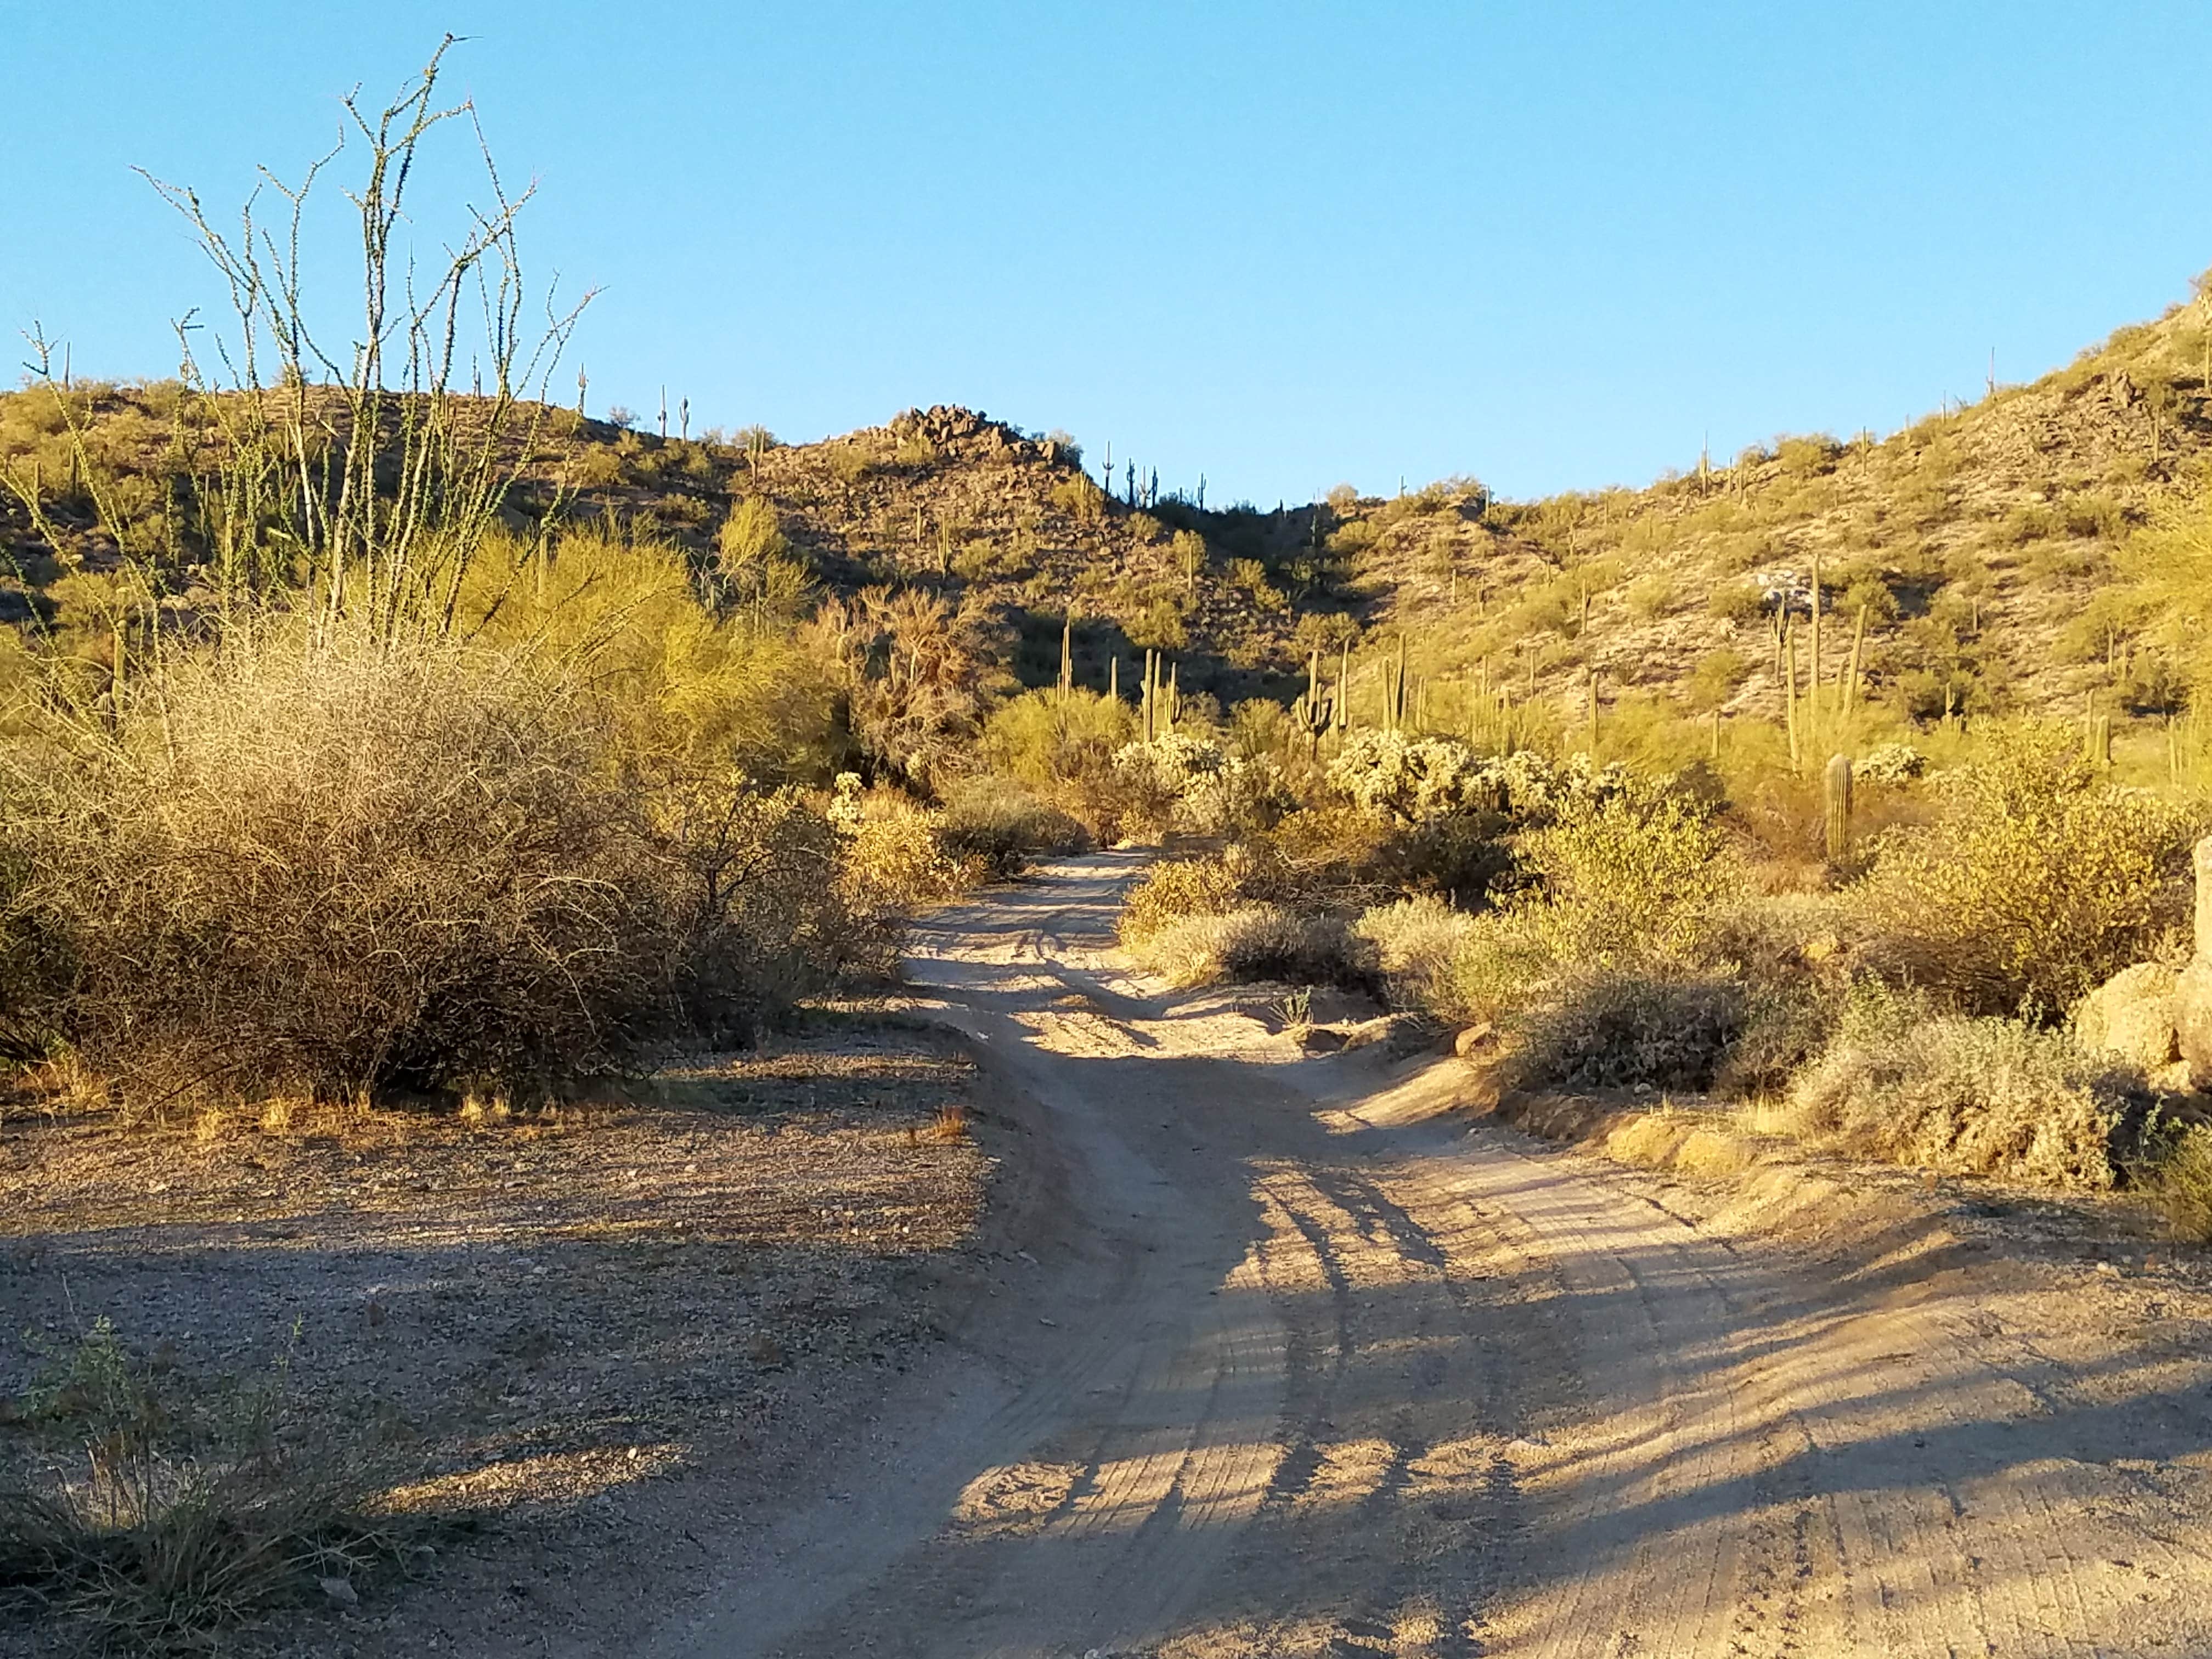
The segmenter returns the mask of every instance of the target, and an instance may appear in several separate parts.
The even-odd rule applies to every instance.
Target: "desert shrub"
[[[1246,904],[1224,913],[1193,915],[1171,923],[1131,948],[1138,963],[1179,987],[1189,988],[1229,981],[1281,980],[1303,983],[1337,983],[1367,988],[1373,984],[1373,969],[1364,946],[1335,915],[1303,912],[1278,903]]]
[[[1851,999],[1831,1042],[1794,1084],[1787,1101],[1788,1124],[1796,1133],[1863,1155],[1954,1173],[1993,1176],[2059,1188],[2101,1188],[2113,1184],[2111,1145],[2116,1130],[2136,1109],[2139,1082],[2080,1048],[2067,1034],[2006,1018],[1937,1012],[1923,1000],[1864,985]]]
[[[1887,836],[1855,906],[1876,936],[1870,960],[1969,1013],[2031,1010],[2039,1018],[2053,1017],[2118,969],[2153,953],[2159,935],[2187,916],[2187,854],[2197,825],[2181,810],[2144,793],[2112,787],[2081,757],[2073,733],[2060,727],[2020,727],[1996,733],[1984,753],[1930,781],[1939,805],[1934,823]]]
[[[1678,604],[1678,587],[1672,576],[1663,573],[1655,573],[1639,579],[1629,586],[1626,596],[1628,606],[1633,615],[1644,621],[1656,620],[1675,609]]]
[[[1118,922],[1119,937],[1126,945],[1139,945],[1181,920],[1192,916],[1218,915],[1237,908],[1248,894],[1251,866],[1249,857],[1226,854],[1208,858],[1167,860],[1156,865],[1128,890]]]
[[[46,1367],[27,1396],[23,1425],[36,1448],[18,1474],[0,1484],[0,1585],[29,1592],[46,1615],[72,1620],[101,1649],[155,1653],[214,1650],[222,1627],[273,1607],[319,1596],[319,1578],[352,1580],[394,1562],[400,1533],[380,1502],[397,1468],[394,1459],[368,1441],[306,1440],[291,1428],[278,1372],[213,1401],[191,1397],[122,1342],[105,1320]]]
[[[1692,709],[1703,712],[1722,707],[1733,696],[1749,675],[1750,663],[1741,653],[1724,646],[1701,657],[1685,685],[1686,700]]]
[[[1613,1088],[1638,1085],[1670,1090],[1706,1089],[1744,1024],[1746,1000],[1742,984],[1725,976],[1602,968],[1573,971],[1512,1019],[1521,1042],[1515,1057],[1516,1079],[1523,1087]]]
[[[1053,486],[1050,497],[1054,505],[1080,523],[1095,523],[1103,516],[1105,492],[1085,475],[1077,472]]]
[[[1452,965],[1476,924],[1474,917],[1432,896],[1419,896],[1365,910],[1352,926],[1353,933],[1372,948],[1376,967],[1392,1003],[1451,1018],[1464,1013],[1452,994]]]
[[[893,791],[863,792],[857,775],[839,776],[827,817],[841,837],[839,891],[855,916],[895,940],[897,926],[921,906],[953,897],[988,873],[981,860],[955,857],[943,842],[938,815]]]
[[[2212,1243],[2212,1128],[2192,1125],[2172,1136],[2150,1172],[2148,1182],[2152,1198],[2178,1237],[2196,1243]]]
[[[1137,718],[1127,702],[1075,686],[1064,698],[1055,687],[1031,690],[1001,704],[985,722],[980,748],[982,759],[991,769],[1036,788],[1060,781],[1090,778],[1110,769],[1115,753],[1129,741]]]
[[[626,471],[622,456],[611,446],[590,442],[573,453],[565,468],[565,480],[569,489],[586,491],[614,489],[623,482]]]
[[[1517,860],[1525,884],[1504,896],[1468,929],[1445,980],[1455,1008],[1494,1015],[1544,994],[1545,987],[1569,974],[1619,970],[1683,971],[1705,959],[1721,900],[1738,885],[1721,832],[1703,803],[1648,781],[1630,779],[1605,793],[1558,796],[1548,823],[1518,836]]]
[[[1910,744],[1901,742],[1888,742],[1872,748],[1856,765],[1854,772],[1858,779],[1896,787],[1908,783],[1922,776],[1927,769],[1925,757]]]
[[[1713,590],[1709,605],[1713,615],[1739,625],[1746,625],[1765,619],[1769,605],[1768,595],[1760,583],[1752,579],[1741,579],[1721,584]]]
[[[1206,835],[1243,833],[1265,827],[1279,816],[1288,799],[1279,774],[1271,761],[1228,750],[1212,738],[1170,732],[1149,743],[1127,744],[1114,753],[1113,768],[1131,822]]]
[[[738,591],[753,603],[742,620],[720,619],[702,602],[693,568],[679,549],[593,526],[570,530],[545,549],[495,535],[463,582],[456,620],[459,631],[491,651],[532,659],[590,702],[623,755],[662,767],[715,766],[733,759],[756,777],[783,781],[817,775],[831,748],[830,666],[784,626],[810,597],[805,570],[787,558],[738,568],[749,584]]]
[[[1703,938],[1731,874],[1723,860],[1724,839],[1712,817],[1698,801],[1644,784],[1633,790],[1571,806],[1548,825],[1522,838],[1520,860],[1541,881],[1541,895],[1530,904],[1549,915],[1561,959],[1599,963],[1644,956],[1686,957]]]
[[[956,860],[974,859],[996,877],[1018,873],[1036,854],[1082,851],[1090,845],[1087,832],[1071,816],[1008,779],[983,776],[959,785],[947,800],[937,831],[942,848]]]
[[[1270,579],[1266,567],[1259,559],[1238,558],[1231,561],[1229,568],[1229,580],[1232,588],[1243,593],[1255,608],[1262,612],[1283,611],[1289,608],[1288,599]]]
[[[1516,867],[1512,849],[1502,833],[1506,820],[1493,813],[1468,813],[1435,817],[1396,830],[1378,842],[1369,856],[1346,872],[1355,880],[1409,896],[1433,895],[1473,910],[1511,884]]]
[[[594,705],[532,659],[452,645],[239,638],[222,652],[175,660],[130,701],[110,739],[56,752],[13,753],[3,830],[20,878],[11,918],[20,933],[64,943],[67,972],[48,988],[50,1029],[132,1098],[158,1100],[199,1090],[297,1089],[345,1096],[389,1085],[434,1087],[478,1081],[509,1088],[638,1062],[708,1012],[719,1027],[748,1021],[811,983],[844,948],[845,916],[823,880],[835,855],[827,824],[786,795],[761,795],[730,775],[687,771],[624,780],[609,724]]]

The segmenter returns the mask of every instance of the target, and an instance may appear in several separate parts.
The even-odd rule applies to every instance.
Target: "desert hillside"
[[[546,512],[678,544],[712,568],[733,511],[751,500],[774,514],[765,534],[798,556],[799,597],[913,585],[987,616],[1008,668],[1030,685],[1057,677],[1062,627],[1072,620],[1074,678],[1103,690],[1155,647],[1177,662],[1186,691],[1289,695],[1313,647],[1409,658],[1424,680],[1489,686],[1563,711],[1583,708],[1595,673],[1601,702],[1645,693],[1700,713],[1778,714],[1784,660],[1777,617],[1807,613],[1816,575],[1826,622],[1820,672],[1838,678],[1863,614],[1865,695],[1918,720],[1959,712],[2075,712],[2094,694],[2123,718],[2172,712],[2181,677],[2100,603],[2126,538],[2160,513],[2197,498],[2212,426],[2212,314],[2202,300],[2117,333],[2065,368],[1885,438],[1783,437],[1729,460],[1702,459],[1652,484],[1509,501],[1462,477],[1386,500],[1341,489],[1302,507],[1201,507],[1123,477],[1101,489],[1078,447],[957,407],[936,407],[815,444],[780,444],[763,430],[673,436],[546,410],[511,507],[519,525]],[[0,498],[5,615],[92,626],[81,581],[118,563],[112,526],[171,559],[183,595],[205,550],[199,491],[221,449],[212,434],[174,430],[174,386],[79,385],[62,402],[49,386],[0,398],[0,461],[43,495],[40,523],[19,500]],[[1382,695],[1378,671],[1355,678],[1354,698]],[[1809,625],[1797,672],[1811,674]]]

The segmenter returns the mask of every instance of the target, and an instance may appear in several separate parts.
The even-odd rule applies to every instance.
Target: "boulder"
[[[2179,978],[2173,999],[2173,1012],[2179,1055],[2188,1064],[2192,1087],[2212,1090],[2212,836],[2197,843],[2192,858],[2195,883],[2195,954]]]
[[[1485,1021],[1465,1028],[1457,1034],[1454,1042],[1454,1052],[1461,1059],[1472,1059],[1482,1054],[1497,1045],[1497,1035],[1491,1023]]]
[[[2123,969],[2082,1000],[2073,1014],[2075,1036],[2085,1048],[2154,1073],[2168,1066],[2178,1057],[2176,1013],[2179,976],[2173,969],[2158,963],[2140,963]]]

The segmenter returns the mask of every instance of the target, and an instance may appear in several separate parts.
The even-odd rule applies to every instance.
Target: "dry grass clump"
[[[1353,925],[1352,933],[1371,947],[1386,990],[1394,1003],[1455,1018],[1468,1011],[1459,1006],[1453,975],[1454,963],[1478,930],[1477,918],[1432,895],[1422,895],[1365,910]]]
[[[1857,1154],[1958,1174],[1987,1175],[2057,1188],[2104,1188],[2114,1184],[2112,1148],[2117,1130],[2138,1112],[2140,1082],[2082,1050],[2063,1031],[2039,1030],[2016,1019],[1933,1012],[1923,1001],[1861,987],[1828,1046],[1798,1077],[1788,1097],[1785,1122],[1794,1133]]]
[[[100,1645],[154,1652],[207,1651],[219,1630],[271,1606],[320,1595],[343,1601],[357,1595],[353,1581],[393,1561],[398,1535],[379,1501],[391,1484],[390,1461],[366,1449],[285,1444],[281,1370],[264,1386],[237,1389],[210,1404],[166,1387],[153,1366],[130,1352],[103,1320],[30,1393],[26,1418],[42,1449],[0,1484],[0,1589],[31,1598],[50,1614],[81,1621]]]
[[[1370,950],[1334,915],[1301,913],[1281,904],[1255,902],[1224,913],[1188,915],[1172,922],[1132,946],[1132,954],[1141,965],[1179,987],[1189,988],[1221,982],[1278,980],[1303,983],[1332,983],[1366,988],[1375,981]]]
[[[175,657],[139,683],[107,732],[11,752],[4,830],[14,881],[8,916],[12,940],[47,969],[35,987],[13,986],[34,1024],[141,1102],[205,1091],[287,1091],[341,1098],[385,1087],[524,1086],[637,1064],[673,1036],[749,1023],[862,946],[835,889],[836,838],[791,794],[760,794],[726,775],[630,775],[595,707],[530,657],[445,643],[390,644],[351,633],[319,644],[291,634],[238,635],[219,649]]]

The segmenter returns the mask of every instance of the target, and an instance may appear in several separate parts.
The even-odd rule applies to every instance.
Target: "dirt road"
[[[2212,1370],[2199,1340],[2160,1340],[2157,1311],[2091,1274],[1818,1258],[1686,1224],[1650,1183],[1432,1109],[1441,1072],[1375,1093],[1379,1070],[1361,1054],[1312,1061],[1233,1006],[1149,999],[1115,975],[1105,946],[1128,860],[1100,854],[942,916],[921,940],[913,968],[990,1055],[1024,1125],[1003,1260],[937,1352],[872,1419],[823,1451],[814,1498],[761,1521],[647,1649],[653,1657],[1401,1655],[2172,1654],[2212,1652]]]

